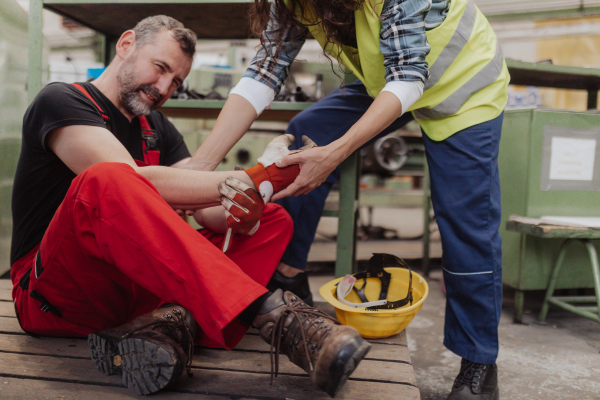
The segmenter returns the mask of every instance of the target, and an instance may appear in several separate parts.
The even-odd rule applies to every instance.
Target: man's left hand
[[[221,200],[222,205],[226,208],[226,224],[235,232],[241,234],[251,235],[257,231],[260,224],[260,219],[262,215],[265,205],[260,194],[248,185],[231,176],[219,185],[219,191],[222,195]]]

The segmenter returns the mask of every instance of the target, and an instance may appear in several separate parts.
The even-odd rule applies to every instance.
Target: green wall
[[[12,230],[11,205],[11,197],[14,174],[20,150],[22,119],[27,106],[27,93],[26,89],[28,56],[28,15],[14,0],[0,0],[0,275],[9,270],[9,263],[10,241]]]

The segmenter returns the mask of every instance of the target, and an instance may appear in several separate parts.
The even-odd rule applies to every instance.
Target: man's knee
[[[108,181],[110,182],[115,181],[114,177],[121,177],[124,175],[135,172],[133,168],[127,164],[116,162],[101,162],[103,163],[98,163],[91,166],[86,169],[78,175],[77,179],[83,180]]]
[[[71,185],[70,192],[74,190],[80,192],[83,190],[99,190],[103,192],[107,190],[120,190],[131,186],[132,180],[138,180],[142,177],[135,172],[133,168],[127,164],[114,162],[103,162],[91,166],[79,174],[73,181]]]
[[[159,197],[158,193],[151,183],[138,173],[130,166],[124,163],[110,163],[106,162],[93,165],[85,170],[76,177],[71,184],[65,200],[68,203],[73,201],[84,200],[88,205],[95,204],[98,206],[109,203],[125,205],[141,197],[148,199],[154,193]]]

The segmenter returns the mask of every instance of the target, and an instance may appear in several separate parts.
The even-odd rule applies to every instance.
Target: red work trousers
[[[274,272],[292,235],[293,225],[287,212],[277,205],[270,204],[266,207],[257,232],[251,236],[236,236],[227,255],[221,252],[224,236],[204,230],[199,233],[181,219],[161,197],[152,184],[124,163],[102,163],[90,167],[74,179],[66,196],[51,222],[39,246],[13,264],[11,274],[14,285],[13,296],[22,328],[31,333],[50,336],[85,336],[95,331],[120,325],[154,309],[162,302],[175,303],[189,309],[202,331],[201,344],[217,347],[233,348],[246,332],[247,326],[237,319],[237,315],[268,290],[264,288]],[[63,316],[40,310],[41,303],[30,296],[32,290],[43,295]],[[43,270],[36,278],[34,262],[40,247]],[[29,287],[25,290],[18,285],[22,277],[31,268]]]

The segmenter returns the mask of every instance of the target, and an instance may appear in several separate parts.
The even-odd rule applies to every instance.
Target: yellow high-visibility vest
[[[504,109],[508,98],[507,88],[510,78],[500,45],[488,21],[471,0],[451,0],[450,9],[446,18],[440,26],[425,32],[431,49],[426,59],[429,65],[430,77],[426,83],[422,97],[409,109],[424,131],[433,140],[440,141],[463,129],[491,120],[499,116]],[[355,14],[357,49],[346,45],[330,44],[324,50],[340,62],[362,81],[371,97],[376,97],[386,84],[385,77],[384,57],[380,50],[380,44],[382,0],[367,0]],[[306,23],[313,37],[323,46],[326,40],[321,25]],[[308,21],[315,21],[314,14],[306,10]],[[301,24],[305,22],[298,11]]]

